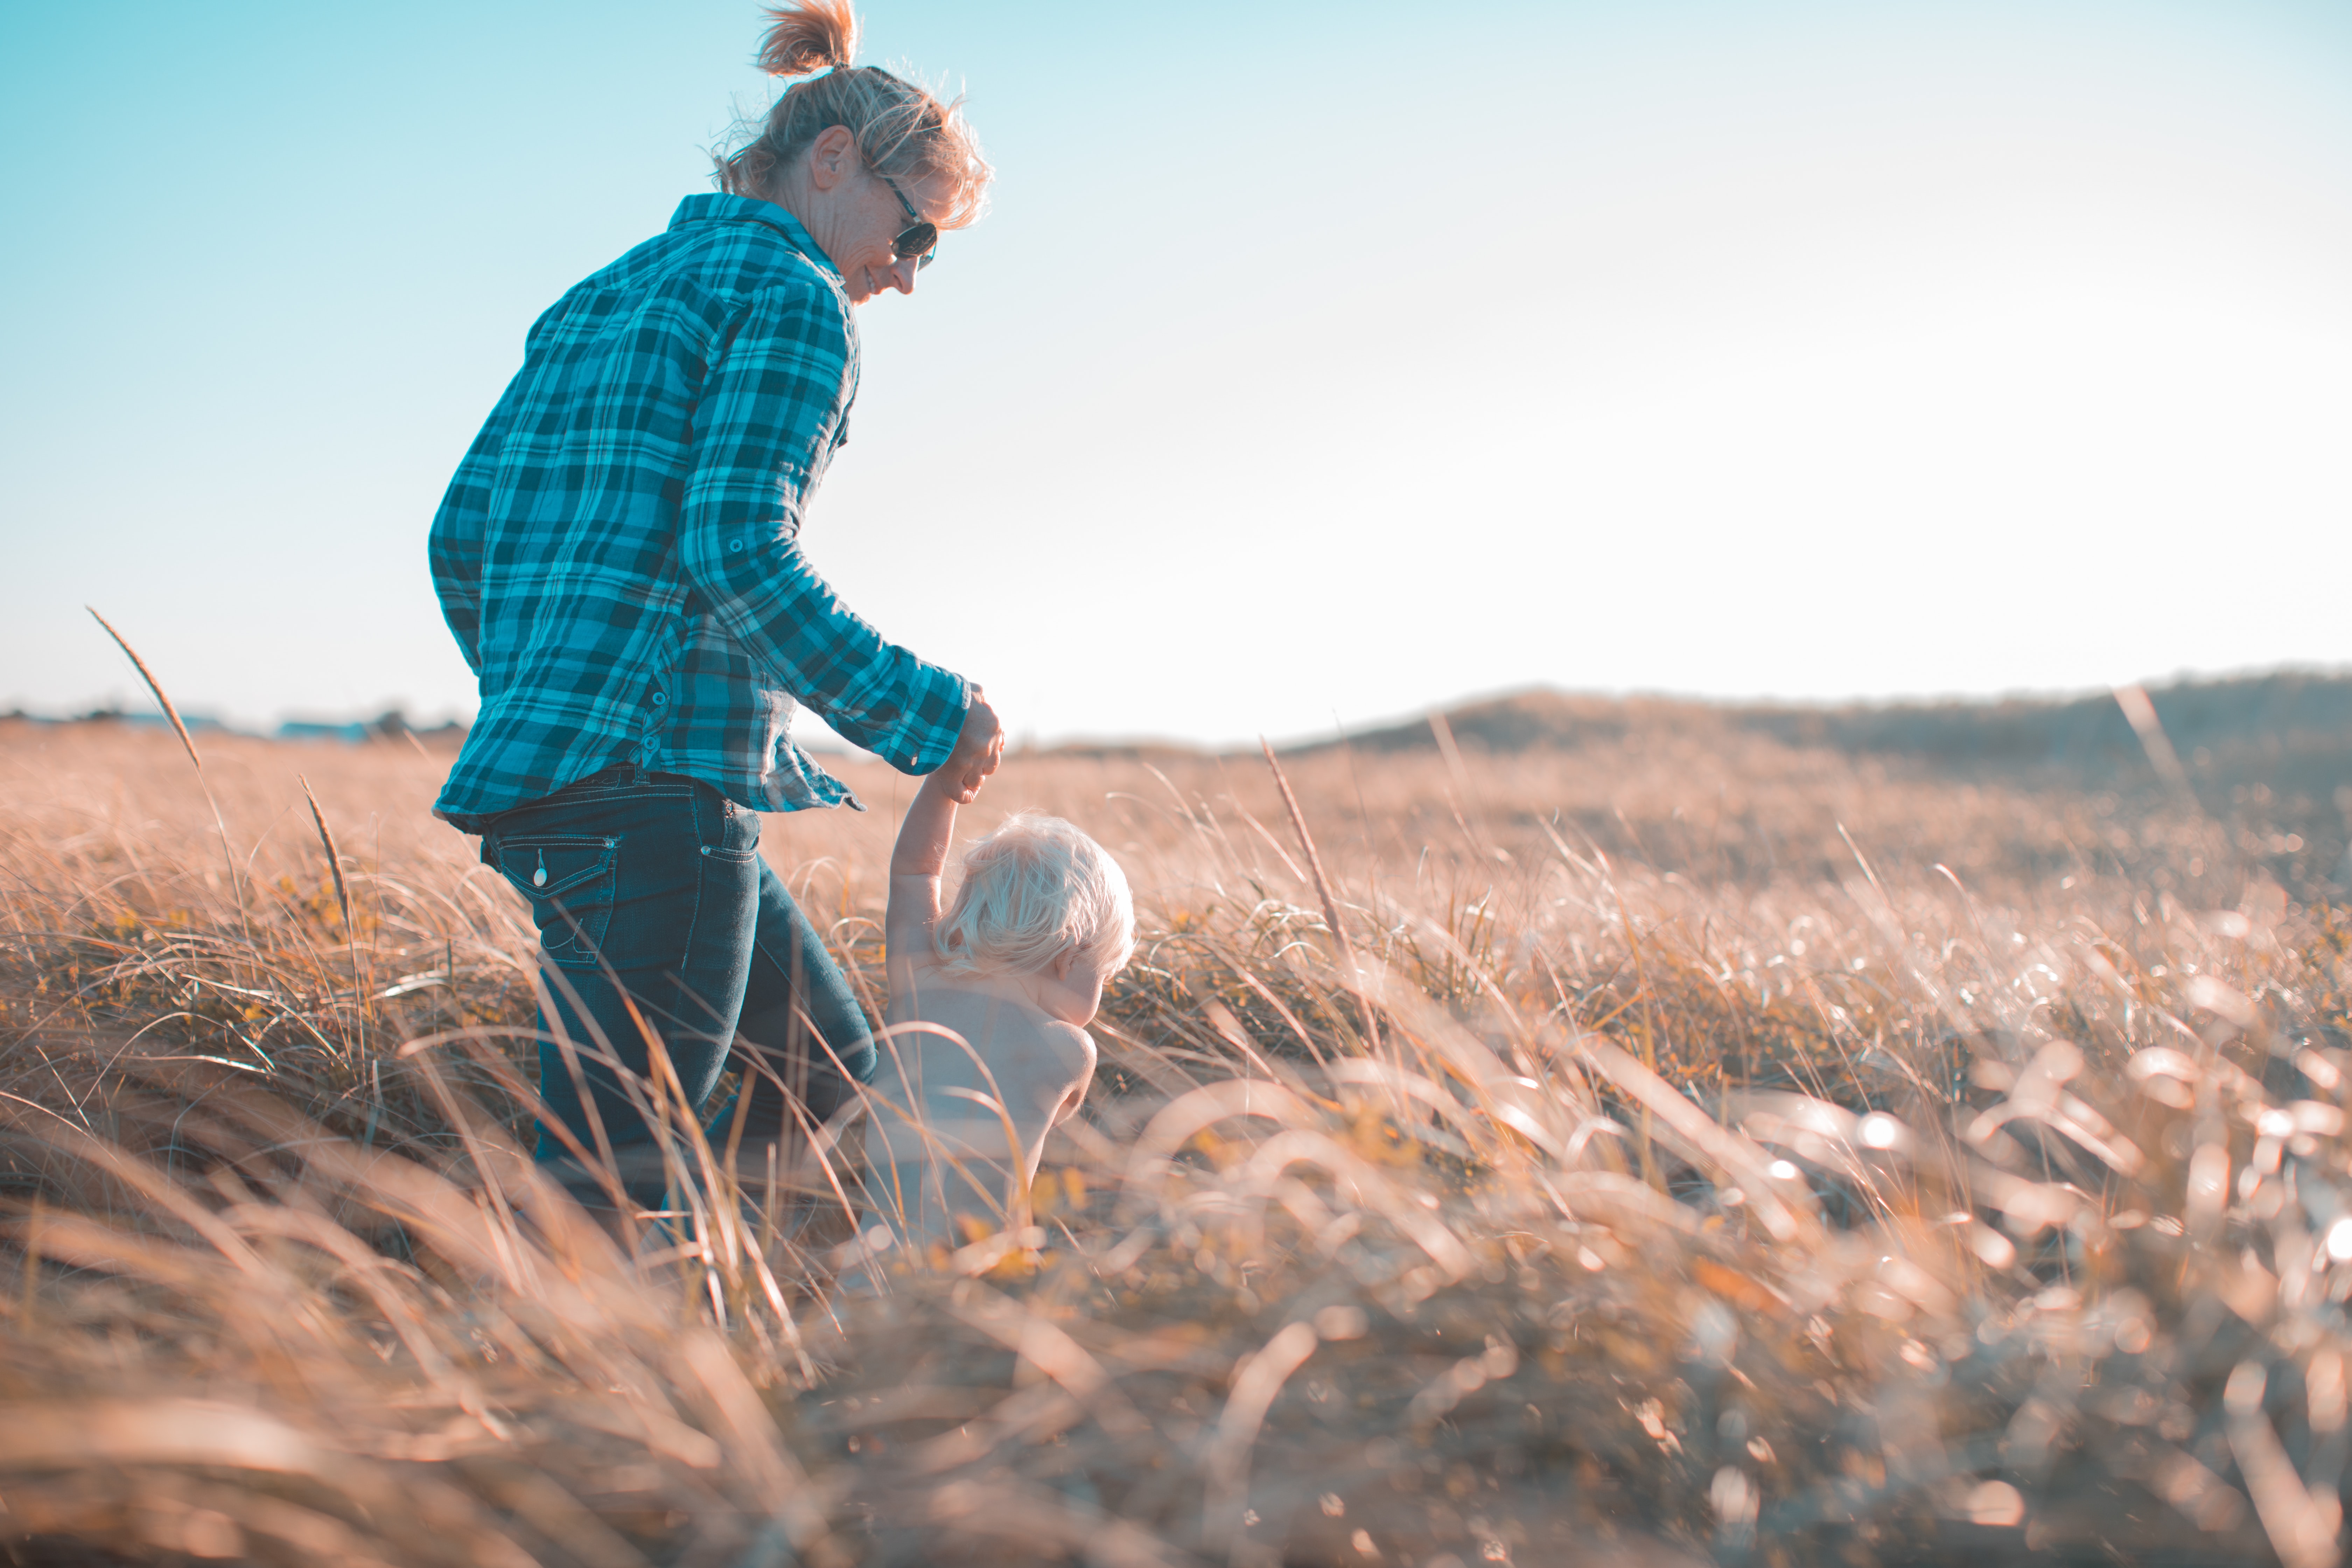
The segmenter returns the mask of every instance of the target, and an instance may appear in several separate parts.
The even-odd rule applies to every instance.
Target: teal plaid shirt
[[[464,827],[617,763],[702,778],[747,808],[777,811],[840,805],[849,793],[791,742],[790,723],[803,702],[845,737],[909,773],[930,773],[948,758],[970,703],[965,681],[889,642],[843,606],[800,551],[803,508],[845,436],[858,378],[858,346],[849,304],[829,259],[793,217],[769,202],[709,194],[682,201],[667,230],[567,291],[530,329],[523,363],[457,469],[430,531],[429,561],[445,617],[478,679],[480,710],[435,809]]]

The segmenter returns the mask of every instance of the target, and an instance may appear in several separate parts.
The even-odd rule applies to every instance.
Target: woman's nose
[[[919,267],[919,257],[908,257],[896,258],[887,270],[890,286],[904,294],[910,295],[915,291],[917,273]]]

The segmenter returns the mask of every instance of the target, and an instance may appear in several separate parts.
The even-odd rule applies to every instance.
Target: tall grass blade
[[[1346,970],[1346,983],[1359,1002],[1367,1048],[1376,1054],[1380,1049],[1380,1036],[1372,1004],[1346,929],[1339,916],[1318,851],[1288,780],[1265,738],[1261,737],[1261,747],[1298,838],[1335,943]]]
[[[2153,766],[2165,783],[2191,801],[2196,799],[2193,787],[2145,689],[2137,683],[2119,686],[2114,689],[2115,699],[2140,741]]]
[[[203,770],[203,763],[187,728],[172,700],[141,657],[118,630],[92,606],[85,605],[86,609],[125,653],[155,699],[200,774]]]
[[[232,895],[236,900],[241,926],[249,942],[251,931],[240,873],[224,816],[204,772],[203,763],[188,730],[172,700],[140,656],[116,628],[90,605],[84,607],[125,653],[160,705],[194,766],[200,785],[213,815],[219,837]]]
[[[353,920],[352,906],[341,864],[337,845],[306,775],[297,774],[298,780],[303,790],[330,870],[347,940],[356,942],[356,929]]]
[[[298,774],[331,877],[351,958],[360,1051],[364,1052],[368,1009],[368,989],[363,976],[362,961],[352,902],[336,843],[306,775]]]

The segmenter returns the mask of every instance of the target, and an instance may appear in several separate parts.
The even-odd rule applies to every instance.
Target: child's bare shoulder
[[[1087,1030],[1034,1010],[1020,1066],[1008,1065],[1013,1075],[1034,1086],[1028,1092],[1052,1122],[1060,1121],[1083,1098],[1097,1068],[1097,1047]]]
[[[1096,1047],[1091,1036],[1085,1030],[1045,1013],[1034,1005],[1025,1003],[1003,1011],[994,1035],[999,1048],[1010,1048],[1025,1057],[1043,1056],[1057,1067],[1075,1072],[1089,1068],[1095,1060]]]
[[[1097,1058],[1097,1048],[1092,1037],[1087,1030],[1062,1020],[1049,1017],[1044,1021],[1043,1033],[1060,1057],[1076,1066],[1091,1066]]]
[[[976,1042],[1000,1073],[1009,1071],[1038,1084],[1088,1079],[1096,1062],[1096,1046],[1087,1032],[1024,1002],[994,1010],[986,1043]]]

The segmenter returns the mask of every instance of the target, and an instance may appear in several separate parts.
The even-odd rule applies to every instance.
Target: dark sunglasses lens
[[[901,259],[911,257],[919,258],[919,268],[929,265],[933,258],[939,234],[938,226],[929,222],[921,222],[909,226],[901,232],[894,242],[895,254]]]

